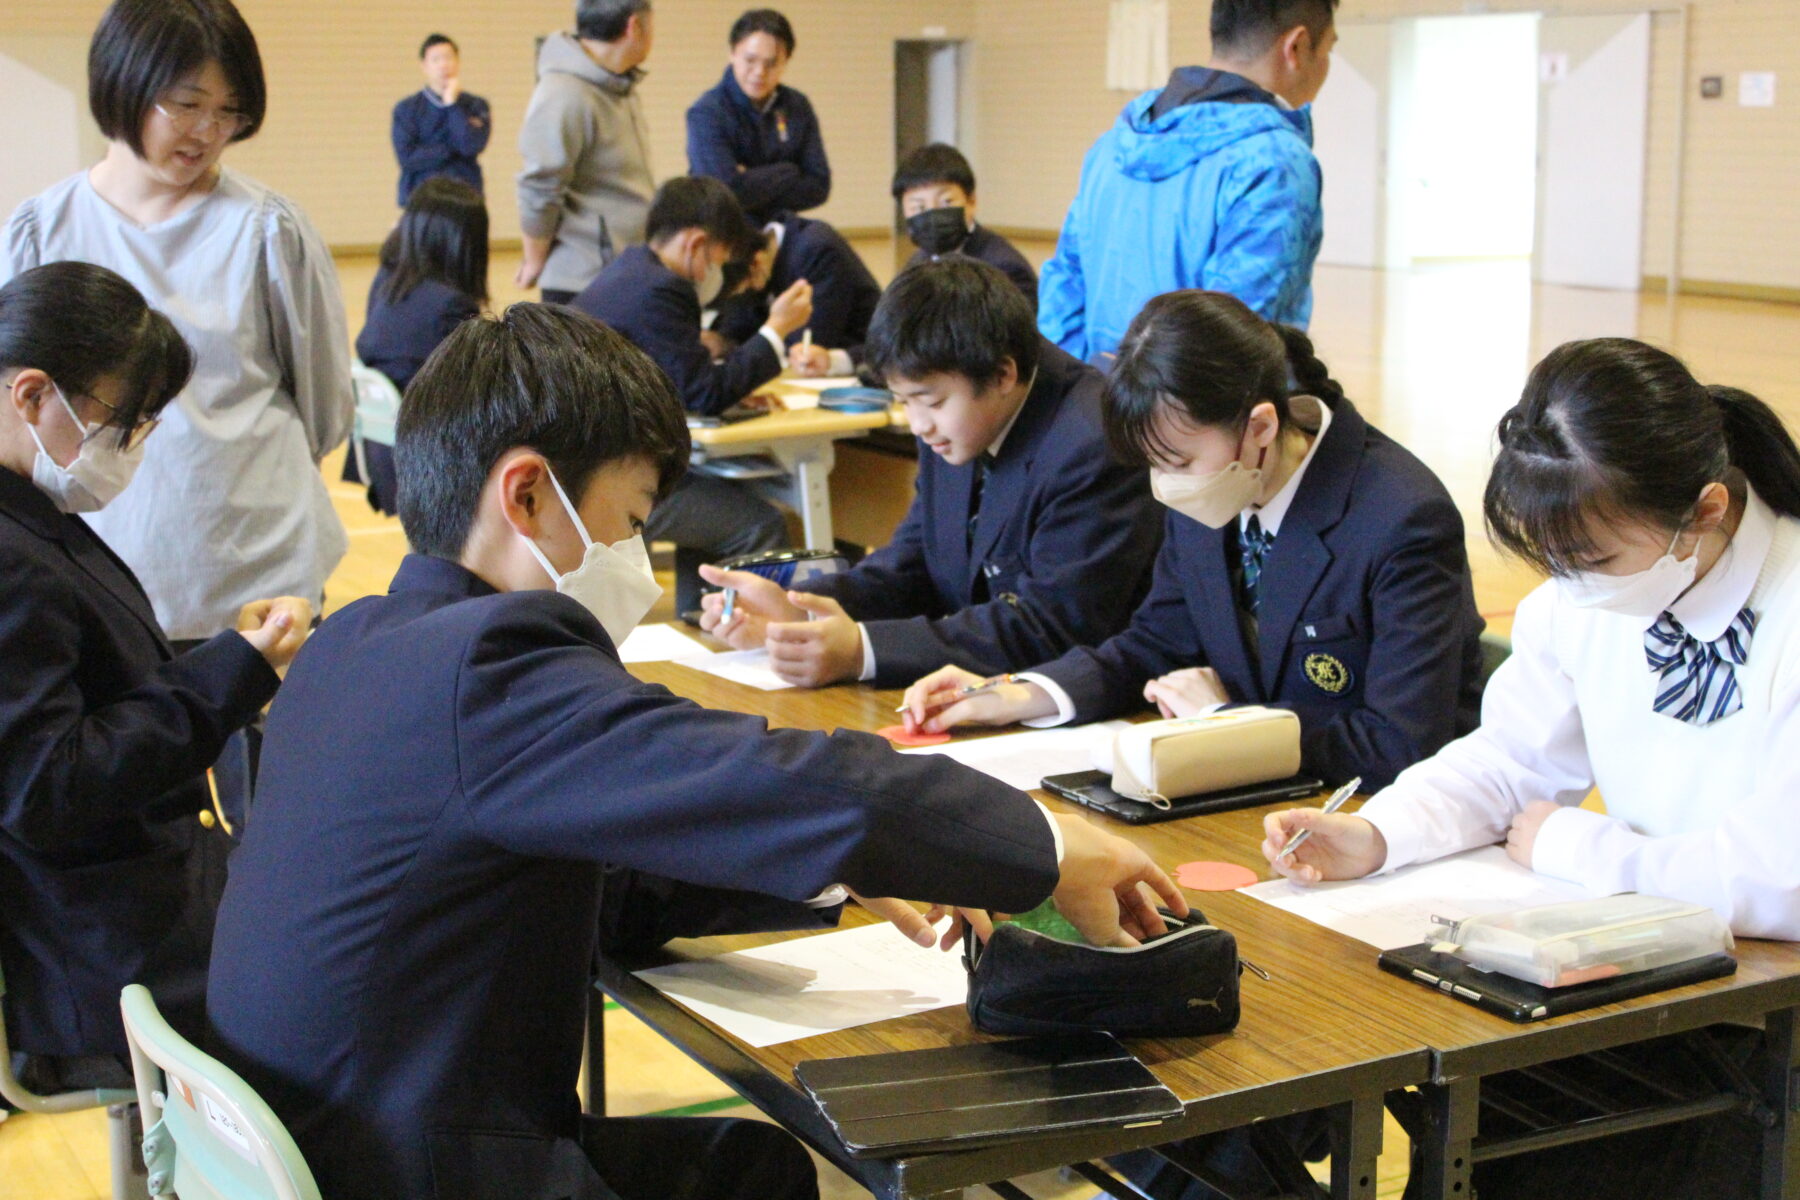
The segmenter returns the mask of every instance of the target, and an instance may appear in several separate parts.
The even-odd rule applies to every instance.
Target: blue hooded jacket
[[[1089,151],[1055,254],[1041,272],[1039,326],[1043,335],[1070,354],[1091,361],[1115,351],[1132,319],[1150,298],[1171,290],[1197,288],[1232,293],[1268,320],[1305,328],[1311,314],[1311,272],[1322,240],[1321,173],[1313,154],[1310,109],[1285,110],[1252,83],[1229,73],[1184,67],[1174,73],[1168,87],[1139,95]]]

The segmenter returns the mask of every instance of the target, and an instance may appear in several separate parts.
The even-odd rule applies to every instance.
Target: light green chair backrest
[[[316,1183],[292,1138],[267,1104],[234,1072],[181,1037],[163,1020],[148,989],[134,983],[122,991],[121,1006],[145,1128],[143,1147],[152,1197],[178,1196],[182,1200],[321,1200]]]
[[[393,383],[385,374],[357,360],[352,363],[352,378],[355,396],[354,430],[357,437],[392,447],[396,439],[396,426],[401,397]]]

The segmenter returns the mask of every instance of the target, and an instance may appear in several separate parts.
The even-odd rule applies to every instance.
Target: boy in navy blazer
[[[907,266],[950,254],[960,254],[995,266],[1011,279],[1036,313],[1038,300],[1038,276],[1024,255],[1005,237],[976,223],[976,180],[971,166],[960,150],[942,143],[933,143],[912,152],[899,164],[890,187],[906,221],[909,236],[918,248]]]
[[[1113,945],[1162,926],[1137,891],[1141,879],[1185,911],[1178,891],[1137,849],[1073,817],[1051,818],[1026,795],[946,760],[906,758],[869,734],[770,731],[761,719],[701,708],[630,676],[615,647],[656,597],[638,537],[655,501],[684,471],[690,442],[663,373],[616,334],[561,307],[525,304],[458,328],[416,377],[401,412],[396,450],[409,555],[387,594],[358,600],[324,623],[295,663],[268,721],[256,815],[233,865],[215,937],[207,1010],[216,1051],[260,1092],[293,1133],[323,1192],[338,1200],[506,1195],[521,1200],[749,1197],[806,1200],[817,1194],[806,1154],[779,1128],[743,1121],[582,1118],[575,1095],[601,913],[624,922],[623,942],[732,928],[830,925],[848,886],[870,896],[922,896],[964,906],[1023,912],[1052,893],[1088,936]],[[931,928],[904,904],[868,901],[922,943]],[[669,918],[642,911],[641,878],[657,881]],[[602,903],[603,886],[632,889],[624,905]]]
[[[847,573],[812,581],[804,592],[788,593],[751,574],[702,568],[706,581],[737,590],[733,621],[724,623],[722,597],[706,597],[701,624],[740,648],[767,644],[777,673],[803,687],[860,679],[890,687],[949,662],[983,674],[1004,672],[1107,637],[1121,629],[1147,586],[1160,523],[1143,474],[1113,462],[1107,451],[1099,410],[1102,376],[1041,340],[1018,290],[995,267],[956,257],[906,270],[890,287],[876,312],[867,347],[869,365],[900,396],[921,449],[916,498],[890,543]]]
[[[830,348],[830,361],[825,368],[827,374],[844,377],[855,372],[882,289],[864,261],[834,227],[825,221],[781,212],[763,227],[763,243],[749,266],[748,287],[722,306],[715,329],[737,344],[752,338],[766,318],[770,299],[804,280],[812,286],[813,316],[809,326],[814,344]],[[789,351],[803,336],[797,332],[788,334]]]

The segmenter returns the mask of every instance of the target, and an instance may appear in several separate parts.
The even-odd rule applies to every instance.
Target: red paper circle
[[[1178,885],[1189,890],[1206,891],[1231,891],[1258,882],[1259,877],[1253,870],[1231,863],[1203,861],[1184,863],[1176,869],[1175,878]]]
[[[920,747],[941,745],[947,743],[952,739],[949,733],[928,733],[920,731],[910,731],[903,725],[893,725],[876,730],[877,734],[898,746],[907,747]]]

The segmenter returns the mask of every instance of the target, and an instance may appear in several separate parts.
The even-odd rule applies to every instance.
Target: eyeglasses
[[[138,423],[127,430],[124,450],[129,453],[141,447],[149,436],[161,423],[161,417],[152,417]],[[118,427],[109,422],[86,430],[82,440],[83,444],[92,439],[106,433],[117,431]],[[119,412],[118,407],[96,396],[85,393],[73,393],[79,397],[90,400],[106,409],[111,416],[116,417]]]
[[[250,126],[251,120],[247,115],[233,110],[220,110],[208,111],[195,103],[179,101],[158,101],[153,104],[155,110],[167,119],[176,133],[182,136],[204,137],[217,129],[228,141]]]

